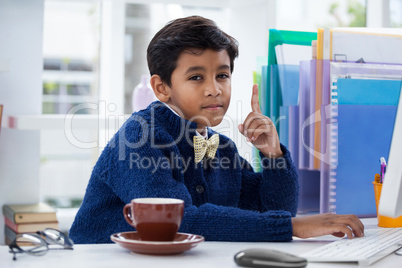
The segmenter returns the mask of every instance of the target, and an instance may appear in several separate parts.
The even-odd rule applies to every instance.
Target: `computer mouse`
[[[255,248],[251,248],[240,251],[234,255],[234,260],[238,266],[262,268],[277,267],[287,267],[302,268],[307,266],[307,260],[303,258],[287,253],[281,251],[269,249]]]

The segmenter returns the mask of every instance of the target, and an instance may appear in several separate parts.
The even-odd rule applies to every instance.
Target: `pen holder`
[[[380,199],[382,187],[382,184],[377,182],[372,182],[374,187],[374,191],[376,204],[377,212],[378,226],[381,227],[402,227],[402,216],[398,217],[399,218],[394,218],[383,216],[378,214],[378,207]]]

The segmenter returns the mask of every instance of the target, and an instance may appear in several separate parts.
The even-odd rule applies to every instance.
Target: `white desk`
[[[42,268],[49,267],[66,267],[70,268],[74,267],[156,267],[171,268],[189,267],[193,268],[200,267],[205,268],[220,267],[238,267],[233,260],[234,254],[244,249],[253,247],[275,249],[298,255],[337,239],[331,236],[324,236],[317,238],[304,240],[296,239],[291,242],[261,243],[208,242],[201,243],[196,247],[180,255],[162,256],[157,256],[137,254],[132,253],[116,244],[90,245],[75,245],[73,251],[65,250],[61,250],[49,251],[46,255],[37,257],[24,254],[18,254],[16,262],[12,260],[12,255],[8,251],[8,246],[0,246],[0,268],[17,267],[21,267],[25,268],[34,267]],[[379,267],[394,268],[398,268],[402,267],[402,256],[393,254],[369,266],[374,268]],[[307,268],[322,267],[358,267],[358,265],[353,263],[342,264],[338,263],[309,263]],[[365,224],[366,228],[374,228],[376,223],[372,220],[362,220]]]

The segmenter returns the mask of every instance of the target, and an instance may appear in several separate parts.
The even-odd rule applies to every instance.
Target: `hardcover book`
[[[23,223],[17,224],[11,221],[9,218],[5,217],[5,226],[10,228],[10,229],[16,233],[36,232],[42,230],[46,228],[51,228],[58,229],[58,222],[49,222]]]
[[[17,224],[22,223],[30,223],[53,222],[57,222],[56,212],[54,208],[44,203],[38,203],[36,204],[29,204],[7,205],[3,205],[3,215],[9,219],[13,222]]]

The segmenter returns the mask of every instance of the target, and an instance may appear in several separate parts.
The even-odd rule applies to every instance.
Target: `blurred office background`
[[[237,132],[237,123],[242,121],[251,109],[249,103],[253,81],[252,72],[257,69],[258,61],[267,56],[268,48],[268,29],[315,31],[319,28],[331,27],[402,27],[402,0],[264,0],[216,0],[196,1],[174,0],[29,0],[20,1],[0,0],[0,34],[13,32],[13,21],[22,22],[14,31],[30,31],[29,26],[39,33],[32,42],[42,49],[29,52],[29,42],[25,53],[43,53],[36,58],[40,65],[34,73],[24,69],[20,73],[22,80],[28,75],[40,75],[40,84],[24,90],[37,92],[34,99],[23,94],[11,97],[6,76],[16,71],[9,53],[11,48],[0,45],[0,103],[6,100],[4,114],[15,115],[26,113],[43,114],[65,114],[78,105],[84,105],[76,114],[100,115],[106,120],[119,118],[123,115],[132,113],[131,101],[133,89],[140,81],[141,75],[148,74],[146,59],[146,48],[153,35],[167,22],[176,18],[191,15],[201,15],[214,20],[224,30],[236,38],[240,44],[240,55],[235,64],[232,92],[232,101],[228,113],[229,120],[224,120],[222,131],[236,142],[243,156],[248,159],[252,157],[252,148]],[[1,193],[0,203],[44,201],[66,211],[66,222],[68,226],[81,202],[93,167],[106,142],[118,128],[118,124],[108,124],[107,129],[78,129],[73,131],[74,138],[85,145],[97,140],[96,146],[78,146],[66,138],[65,130],[45,127],[32,130],[37,137],[33,142],[33,156],[38,155],[38,168],[33,168],[29,179],[34,181],[25,184],[24,172],[18,175],[19,187],[35,185],[27,195],[25,190],[15,190],[16,197],[11,193],[5,194],[7,186],[16,184],[11,183],[12,171],[3,172],[0,177]],[[2,130],[0,140],[0,166],[4,168],[6,156],[2,152],[9,136],[30,135],[12,129]],[[23,113],[17,111],[19,99],[30,98],[24,105]],[[17,19],[4,16],[9,11],[22,14]],[[14,169],[23,169],[24,163],[12,163]],[[23,12],[31,12],[26,18]],[[13,104],[14,110],[8,109]],[[29,105],[35,106],[31,111]]]

